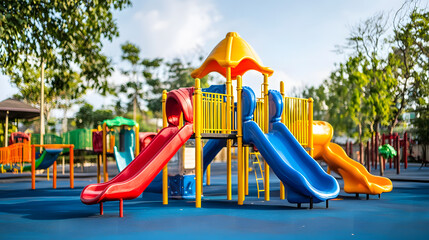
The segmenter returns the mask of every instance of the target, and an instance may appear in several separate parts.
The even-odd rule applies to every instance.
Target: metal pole
[[[232,125],[231,120],[232,114],[231,109],[231,105],[234,103],[231,103],[232,90],[231,73],[231,69],[229,66],[226,70],[226,90],[227,92],[226,115],[227,133],[230,134]],[[232,179],[231,174],[232,176],[231,167],[231,147],[232,143],[231,139],[228,139],[227,142],[227,200],[232,200]]]
[[[244,180],[244,176],[243,145],[242,138],[243,134],[242,127],[242,95],[241,97],[242,91],[242,81],[241,76],[238,76],[237,79],[237,150],[238,180],[238,205],[243,205],[244,199],[245,199]]]
[[[168,164],[166,164],[163,169],[162,176],[162,185],[163,201],[163,205],[167,205],[168,203]],[[167,122],[166,109],[166,105],[167,91],[165,90],[163,90],[162,97],[162,112],[163,124],[163,128],[167,127],[168,123]]]
[[[40,97],[41,95],[40,104],[40,145],[43,145],[44,143],[45,126],[44,119],[44,60],[42,56],[41,67],[41,88]],[[40,148],[40,152],[41,150],[43,148]]]
[[[244,148],[244,154],[245,172],[245,190],[245,195],[248,195],[249,193],[249,161],[249,148],[250,147],[246,146]]]
[[[72,144],[73,145],[69,145],[69,158],[70,172],[69,170],[70,178],[70,188],[73,189],[74,187],[74,145]]]
[[[4,132],[5,137],[4,138],[4,146],[7,147],[8,147],[8,126],[9,118],[8,114],[9,116],[9,111],[6,111],[5,127]]]
[[[400,156],[399,158],[400,152],[400,147],[399,134],[396,134],[396,146],[397,150],[396,163],[396,173],[399,174],[400,174]]]
[[[33,144],[31,147],[31,177],[32,181],[31,188],[34,189],[35,189],[35,147]]]
[[[394,145],[392,145],[392,136],[394,135],[390,134],[389,137],[389,146],[390,144],[393,148]],[[392,166],[392,158],[393,157],[389,158],[389,167],[391,170]]]
[[[309,107],[309,117],[308,136],[309,134],[308,139],[310,150],[310,156],[313,157],[314,155],[314,151],[313,134],[313,102],[314,102],[312,98],[310,98],[308,99]]]
[[[107,124],[105,123],[104,122],[102,128],[102,132],[103,130],[102,135],[103,151],[102,155],[103,161],[103,168],[104,182],[107,182],[108,180],[107,157],[107,152],[106,154],[107,148],[107,143],[106,134],[107,136],[106,130]]]
[[[194,120],[195,130],[195,161],[196,191],[195,200],[196,208],[201,208],[202,182],[202,161],[201,163],[202,158],[201,153],[202,153],[201,138],[201,130],[202,125],[201,112],[201,103],[202,99],[201,96],[202,94],[200,86],[200,79],[195,79],[194,102],[194,110],[195,116]]]
[[[408,165],[407,156],[407,144],[408,146],[407,132],[405,132],[404,135],[403,140],[404,138],[403,144],[404,142],[403,151],[404,165],[404,169],[407,169]]]
[[[285,188],[283,183],[280,179],[280,199],[283,200],[285,199]],[[282,100],[284,101],[284,83],[282,80],[280,83],[280,92],[282,96]],[[285,115],[284,117],[285,111],[285,106],[281,115],[281,121],[284,125],[285,123]]]
[[[263,114],[265,118],[264,121],[265,126],[264,133],[268,133],[269,131],[269,106],[268,87],[268,76],[267,74],[263,74],[264,78],[263,87],[264,85],[264,114]],[[265,160],[264,163],[264,170],[265,176],[264,174],[265,179],[264,184],[265,182],[264,190],[265,188],[264,194],[265,192],[265,201],[269,201],[270,199],[270,188],[269,175],[270,169],[268,164]]]

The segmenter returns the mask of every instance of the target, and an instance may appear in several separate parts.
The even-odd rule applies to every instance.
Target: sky
[[[353,26],[379,12],[389,13],[391,17],[403,5],[404,0],[368,0],[350,1],[338,0],[318,1],[268,0],[264,1],[256,0],[239,1],[223,0],[151,0],[139,1],[133,0],[133,7],[114,13],[120,33],[119,37],[110,42],[104,41],[103,52],[112,59],[117,71],[107,80],[114,85],[127,81],[126,77],[121,76],[119,69],[124,66],[120,59],[121,52],[120,45],[128,41],[137,44],[141,49],[142,57],[147,58],[160,57],[170,59],[175,57],[194,56],[199,53],[206,57],[219,41],[223,39],[228,32],[236,32],[252,46],[266,66],[275,70],[269,81],[269,89],[279,89],[279,82],[284,80],[287,93],[295,87],[300,88],[304,86],[319,85],[335,68],[335,64],[344,60],[346,56],[335,53],[335,46],[344,44]],[[96,108],[113,104],[113,97],[104,97],[90,91],[84,99]],[[262,77],[253,70],[243,75],[243,84],[251,86],[255,92],[259,92]],[[10,97],[18,90],[10,84],[7,76],[0,76],[0,86],[4,89],[0,93],[0,100]],[[61,112],[53,112],[53,116],[62,117]],[[70,115],[79,109],[76,105]],[[427,2],[421,1],[427,6]]]

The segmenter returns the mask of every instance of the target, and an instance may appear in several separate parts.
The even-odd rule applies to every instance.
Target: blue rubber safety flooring
[[[124,218],[118,218],[119,202],[108,202],[104,204],[104,216],[99,216],[99,205],[83,205],[80,200],[80,193],[85,186],[96,181],[96,178],[80,179],[75,180],[75,189],[69,189],[69,179],[58,179],[58,189],[52,189],[52,182],[41,178],[36,182],[36,190],[30,190],[30,179],[12,179],[0,183],[0,239],[176,239],[357,239],[429,239],[429,183],[394,181],[394,188],[392,192],[383,194],[379,200],[377,196],[370,196],[369,201],[364,194],[358,198],[354,195],[341,192],[338,198],[329,202],[329,208],[325,209],[325,203],[314,204],[314,209],[309,209],[307,204],[303,204],[301,210],[295,205],[279,199],[279,183],[273,173],[271,177],[271,201],[265,203],[263,196],[258,200],[254,175],[250,174],[250,191],[243,206],[238,206],[236,202],[237,195],[233,195],[233,201],[226,201],[226,180],[223,163],[212,167],[212,186],[204,186],[204,196],[201,209],[195,209],[193,200],[170,200],[167,206],[162,205],[162,195],[154,193],[145,193],[137,199],[124,201]],[[233,194],[236,194],[236,175],[233,175]]]

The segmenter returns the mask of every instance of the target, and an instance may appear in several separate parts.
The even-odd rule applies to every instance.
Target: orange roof
[[[217,72],[226,77],[226,69],[231,66],[231,78],[235,80],[238,75],[242,75],[249,70],[255,70],[270,76],[274,73],[271,68],[263,66],[262,62],[252,47],[235,32],[229,32],[226,36],[212,51],[200,67],[192,72],[191,75],[194,78],[201,78],[212,72]]]

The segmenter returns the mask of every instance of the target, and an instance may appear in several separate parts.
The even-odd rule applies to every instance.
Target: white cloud
[[[137,23],[137,27],[136,31],[140,31],[144,38],[139,40],[142,44],[144,51],[148,54],[153,56],[168,57],[173,57],[187,52],[205,44],[209,40],[215,37],[219,37],[218,33],[213,25],[221,19],[221,17],[212,1],[196,0],[185,0],[181,1],[167,0],[162,0],[158,2],[157,9],[140,10],[134,14],[133,18]]]

